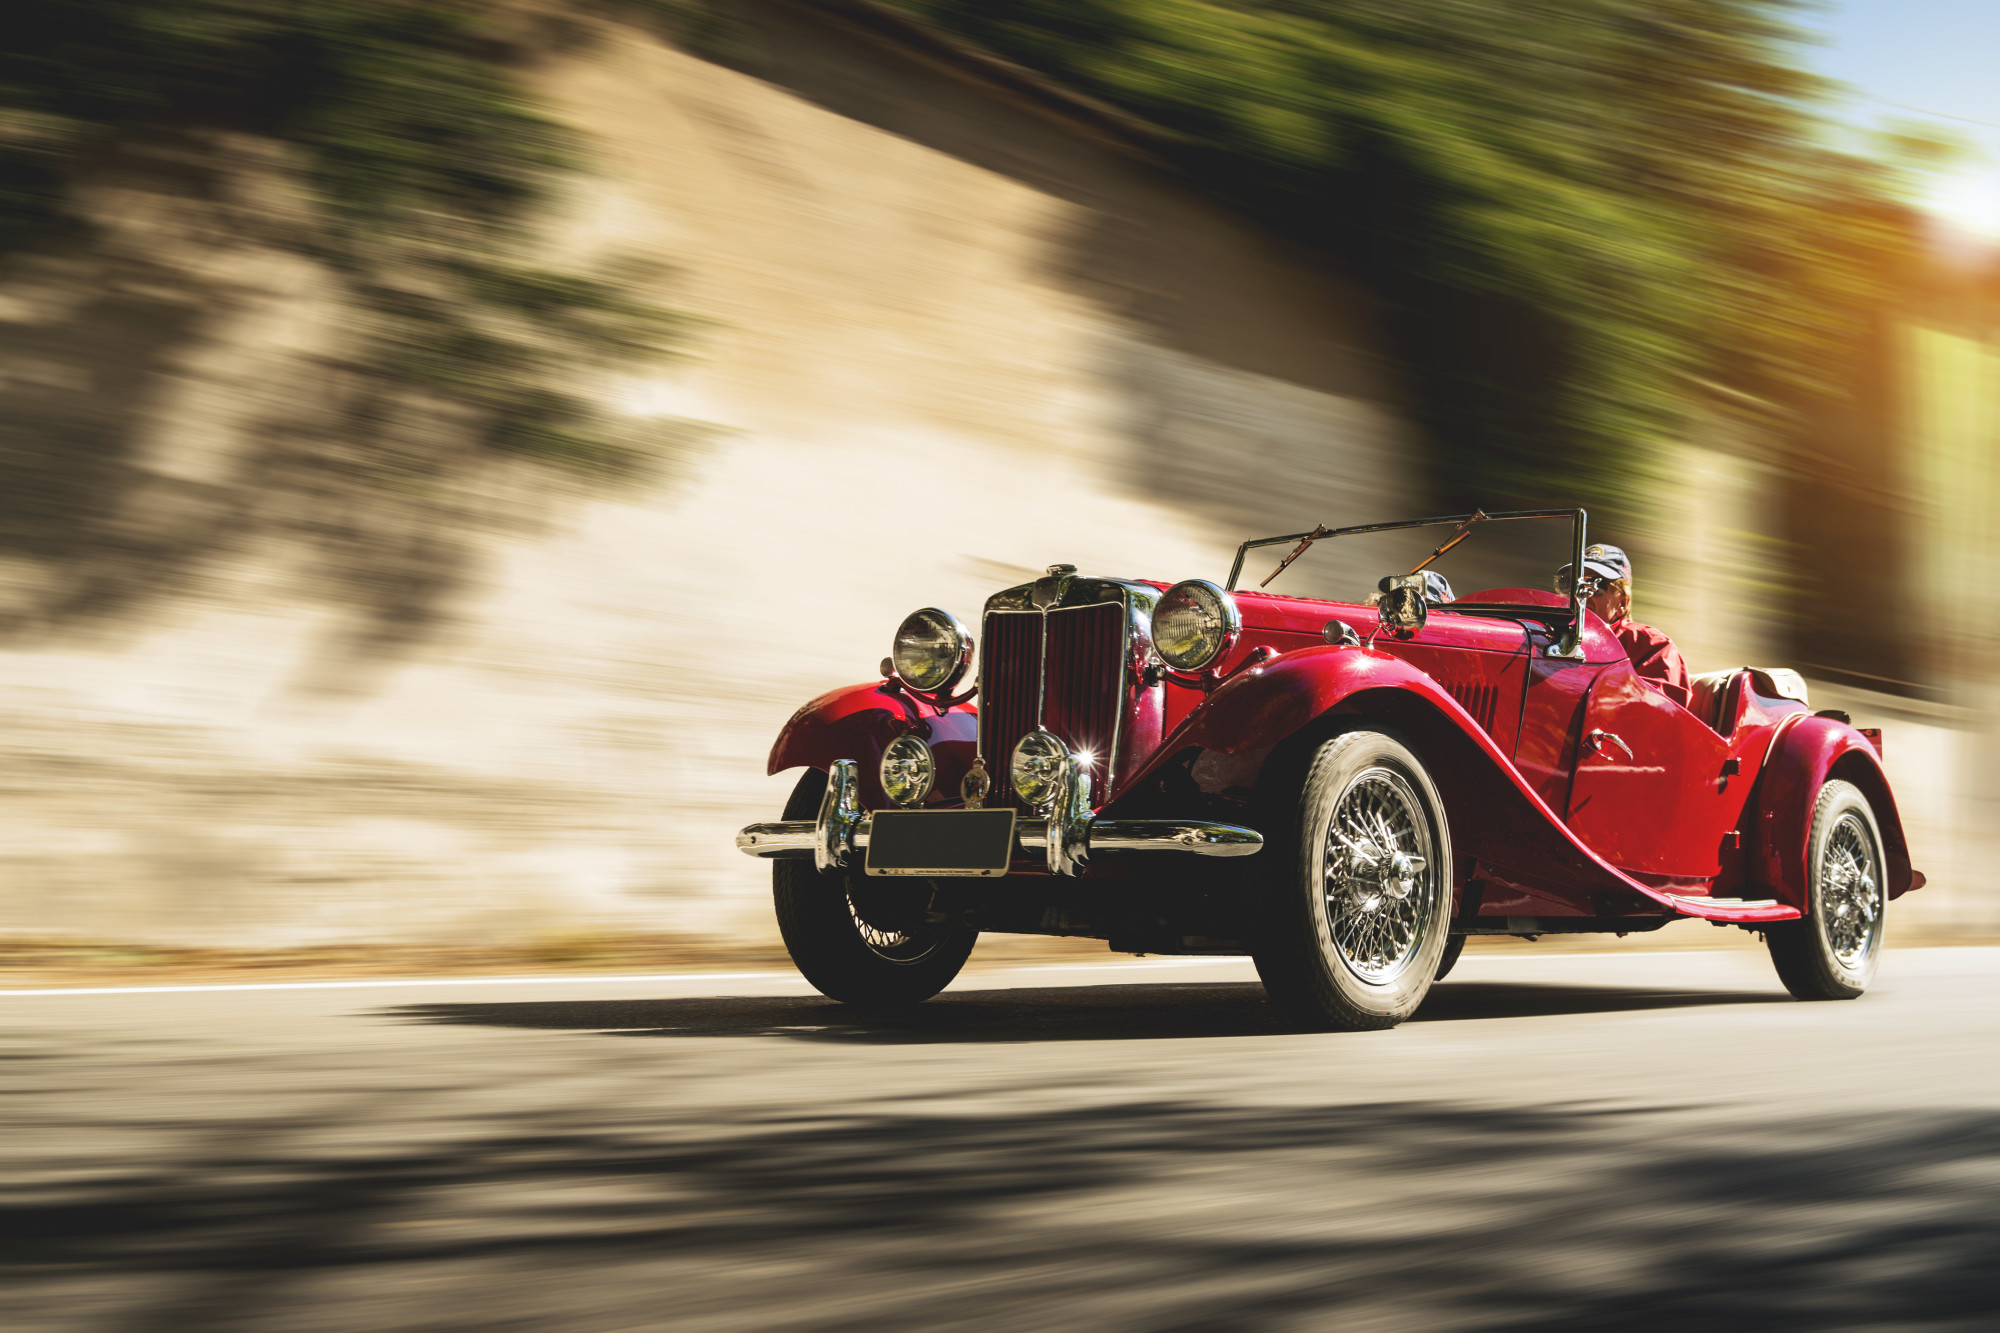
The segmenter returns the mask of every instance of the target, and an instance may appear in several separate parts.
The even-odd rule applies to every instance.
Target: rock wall
[[[658,296],[707,320],[689,365],[608,389],[639,419],[695,418],[714,428],[644,488],[535,496],[532,521],[491,528],[415,630],[387,641],[352,634],[354,586],[328,584],[285,533],[240,533],[104,611],[8,639],[0,817],[0,929],[33,934],[264,946],[351,939],[490,940],[608,929],[767,934],[766,871],[733,850],[731,833],[780,806],[793,779],[763,774],[770,738],[799,702],[835,684],[871,678],[901,615],[932,602],[972,619],[985,595],[1059,560],[1108,573],[1219,577],[1242,536],[1410,509],[1417,473],[1361,299],[1335,278],[1172,182],[1138,155],[1078,123],[798,6],[751,5],[744,68],[729,68],[618,27],[544,72],[544,91],[589,142],[597,169],[565,203],[551,250],[561,263],[635,254],[673,267]],[[229,199],[183,197],[157,172],[102,188],[97,269],[48,270],[5,295],[7,398],[47,409],[46,455],[112,384],[133,401],[99,430],[123,506],[91,532],[175,521],[199,534],[199,488],[244,485],[269,412],[304,400],[330,333],[315,275],[231,220]],[[114,283],[137,292],[179,284],[143,357],[92,344],[56,290]],[[26,605],[66,568],[45,542],[4,567],[8,590]],[[486,486],[543,490],[546,481],[498,472]],[[1359,575],[1328,560],[1320,586]],[[108,254],[148,269],[110,275]]]

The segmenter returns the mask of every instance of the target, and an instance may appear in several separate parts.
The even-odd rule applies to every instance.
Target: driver
[[[1600,617],[1622,645],[1639,677],[1685,708],[1692,700],[1690,678],[1683,658],[1667,634],[1656,628],[1629,619],[1631,596],[1631,561],[1619,547],[1600,544],[1585,548],[1583,565],[1586,606]],[[1567,596],[1571,590],[1571,565],[1564,564],[1554,579],[1557,591]]]

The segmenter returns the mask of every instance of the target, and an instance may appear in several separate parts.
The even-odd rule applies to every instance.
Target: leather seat
[[[1733,728],[1736,710],[1732,705],[1735,698],[1740,697],[1735,689],[1746,668],[1740,667],[1692,676],[1690,680],[1691,696],[1687,709],[1714,730],[1725,735]]]
[[[1739,667],[1693,676],[1690,681],[1691,697],[1687,709],[1720,734],[1728,735],[1733,729],[1740,707],[1742,683],[1748,680],[1760,694],[1768,698],[1789,698],[1811,707],[1806,684],[1797,672],[1788,668]]]

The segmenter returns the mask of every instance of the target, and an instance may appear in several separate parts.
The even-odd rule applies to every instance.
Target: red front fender
[[[887,681],[835,689],[807,703],[785,724],[772,748],[766,772],[773,774],[802,765],[826,770],[838,758],[858,761],[862,805],[870,810],[889,804],[881,790],[879,766],[883,751],[895,737],[912,732],[931,745],[939,766],[932,799],[956,800],[960,782],[976,756],[977,710],[967,702],[941,710]]]
[[[1431,676],[1401,659],[1369,649],[1321,645],[1287,653],[1268,664],[1247,670],[1219,687],[1213,696],[1188,719],[1185,743],[1233,755],[1268,750],[1363,691],[1390,688],[1415,694],[1459,724],[1459,728],[1484,739],[1485,732]],[[1485,747],[1501,764],[1508,761],[1486,739]]]
[[[1260,670],[1230,680],[1190,721],[1186,744],[1260,761],[1295,737],[1311,745],[1350,718],[1377,719],[1416,746],[1445,800],[1458,864],[1505,869],[1510,882],[1534,885],[1587,915],[1621,915],[1649,909],[1662,898],[1606,863],[1580,841],[1528,785],[1475,719],[1429,674],[1399,658],[1366,649],[1326,645],[1286,654]],[[1307,749],[1294,745],[1294,762],[1303,762]]]
[[[1924,877],[1913,870],[1907,840],[1892,792],[1876,752],[1860,731],[1835,719],[1800,714],[1786,720],[1762,767],[1755,802],[1751,867],[1758,882],[1781,901],[1803,909],[1806,904],[1807,849],[1813,810],[1822,786],[1829,779],[1845,780],[1859,788],[1871,803],[1882,837],[1888,896],[1892,899],[1923,885]]]

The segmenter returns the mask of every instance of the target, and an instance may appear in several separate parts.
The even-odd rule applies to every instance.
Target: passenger
[[[1435,570],[1424,570],[1425,601],[1430,605],[1440,605],[1454,601],[1454,596],[1449,581],[1443,574]],[[1390,589],[1394,576],[1385,576],[1378,582],[1378,590],[1366,597],[1366,605],[1378,605]]]
[[[1431,605],[1442,605],[1455,600],[1451,586],[1447,578],[1437,570],[1424,570],[1426,601]]]
[[[1623,549],[1608,545],[1591,545],[1584,554],[1586,604],[1619,639],[1638,676],[1685,708],[1692,699],[1690,678],[1684,660],[1668,635],[1656,628],[1629,619],[1631,596],[1631,564]],[[1556,574],[1556,590],[1567,596],[1571,590],[1571,565],[1565,564]]]

